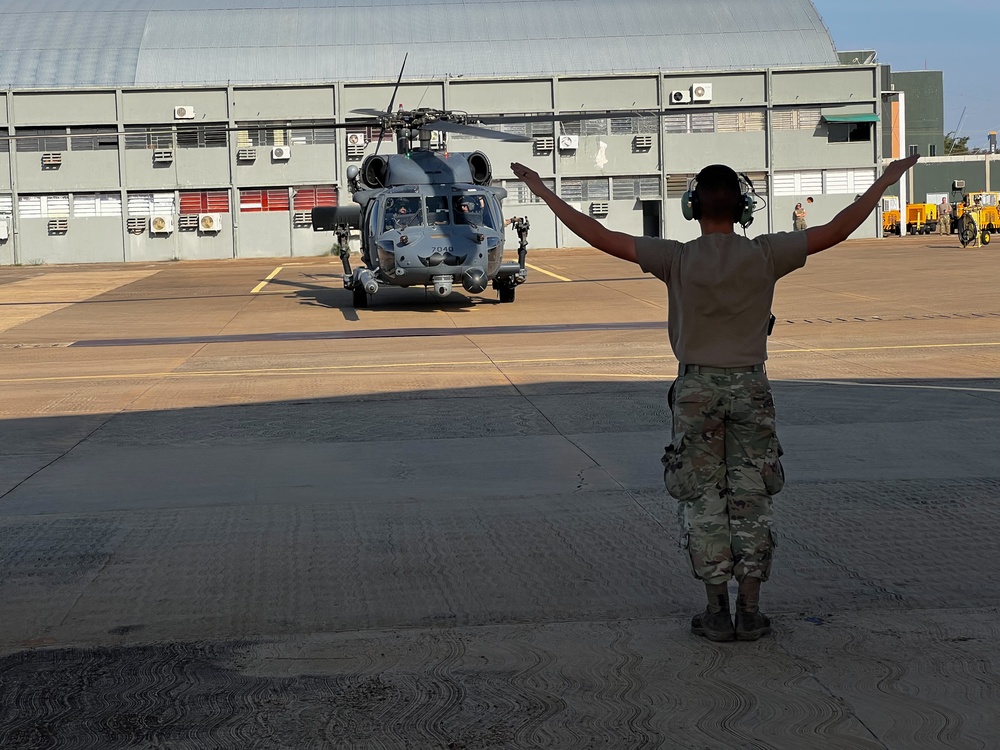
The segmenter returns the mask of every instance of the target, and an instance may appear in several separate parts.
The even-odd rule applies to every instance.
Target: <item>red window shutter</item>
[[[280,211],[287,212],[289,209],[289,198],[287,189],[270,189],[265,192],[265,200],[264,205],[266,211]]]
[[[180,214],[194,214],[203,213],[203,193],[199,191],[180,192]]]
[[[308,211],[317,206],[336,206],[338,195],[336,187],[328,186],[322,186],[318,187],[305,187],[296,189],[293,202],[293,211]]]
[[[240,212],[259,212],[264,210],[263,195],[263,191],[254,189],[240,189]]]
[[[205,194],[205,208],[204,212],[213,213],[224,213],[230,211],[229,200],[229,191],[216,190],[218,191],[207,191]]]

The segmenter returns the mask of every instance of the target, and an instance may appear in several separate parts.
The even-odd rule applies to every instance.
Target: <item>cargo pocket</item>
[[[668,493],[679,501],[690,501],[698,499],[701,495],[701,489],[690,460],[690,453],[684,434],[680,433],[670,444],[666,446],[661,461],[664,467],[664,483]]]
[[[761,463],[760,472],[765,489],[768,495],[774,495],[781,491],[785,482],[784,473],[780,458],[784,453],[777,435],[773,435],[769,443]]]

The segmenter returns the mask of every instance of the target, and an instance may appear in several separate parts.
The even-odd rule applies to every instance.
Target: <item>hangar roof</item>
[[[490,77],[762,68],[838,64],[833,41],[811,0],[321,0],[0,0],[0,88],[25,88],[239,83],[252,84],[356,80],[396,80],[404,55],[408,53],[405,79],[475,76]]]

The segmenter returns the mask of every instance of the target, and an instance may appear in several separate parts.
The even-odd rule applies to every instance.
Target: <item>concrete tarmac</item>
[[[667,301],[663,285],[631,265],[590,250],[531,251],[529,279],[513,304],[498,304],[494,292],[436,300],[420,290],[381,289],[369,309],[354,310],[332,258],[0,268],[0,748],[491,748],[988,749],[1000,746],[1000,658],[996,570],[1000,554],[1000,250],[963,250],[953,237],[912,237],[851,242],[817,256],[778,285],[768,370],[774,386],[788,483],[776,500],[777,557],[762,599],[775,633],[757,642],[713,644],[689,634],[689,617],[703,606],[703,592],[679,550],[674,503],[663,491],[660,456],[670,434],[665,396],[676,369],[665,332]]]

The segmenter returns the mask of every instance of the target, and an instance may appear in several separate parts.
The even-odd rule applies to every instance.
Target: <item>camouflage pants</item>
[[[770,385],[764,372],[727,374],[687,374],[677,378],[672,389],[673,437],[663,456],[664,480],[669,494],[677,499],[683,546],[689,554],[695,576],[708,584],[719,584],[733,578],[757,577],[767,581],[770,572],[773,546],[771,496],[779,492],[785,482],[780,461],[781,449],[775,430],[775,411]]]

